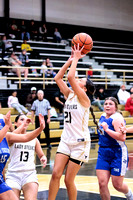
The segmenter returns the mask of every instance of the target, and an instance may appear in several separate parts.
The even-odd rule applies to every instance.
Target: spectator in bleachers
[[[104,100],[100,100],[93,95],[90,95],[89,97],[91,101],[91,105],[97,106],[101,112],[102,111],[104,110],[103,106],[104,102]]]
[[[30,114],[28,110],[22,105],[20,104],[18,99],[17,96],[17,91],[13,91],[11,96],[8,97],[8,102],[7,103],[9,108],[11,108],[11,107],[17,110],[19,114],[23,114],[23,112],[27,114]]]
[[[29,111],[31,111],[31,107],[33,103],[37,98],[37,96],[36,91],[37,91],[36,87],[32,87],[31,90],[30,94],[28,94],[26,101],[26,105],[25,105]]]
[[[103,87],[100,87],[96,92],[95,94],[97,98],[98,99],[102,101],[103,101],[102,105],[103,103],[104,105],[104,101],[107,96],[107,93],[106,95],[105,91]]]
[[[21,50],[25,49],[27,51],[33,51],[33,50],[30,45],[31,44],[27,44],[27,40],[25,39],[24,39],[22,44],[21,45]]]
[[[130,96],[127,100],[125,106],[125,110],[130,112],[130,116],[133,116],[133,91],[132,93],[131,91]]]
[[[125,85],[121,85],[119,90],[117,94],[117,95],[119,102],[121,105],[125,105],[127,101],[127,100],[130,96],[130,93],[126,91],[126,89]]]
[[[54,40],[56,43],[60,43],[62,38],[62,37],[59,31],[58,32],[58,28],[55,28],[54,35]]]
[[[19,55],[19,59],[21,62],[22,63],[21,66],[30,66],[30,64],[28,56],[26,53],[27,53],[25,49],[23,49],[21,54]]]
[[[2,39],[1,43],[2,41],[2,59],[6,56],[8,55],[4,52],[6,52],[8,53],[15,50],[15,47],[12,42],[11,42],[7,39],[6,35],[3,35]]]
[[[17,25],[15,20],[12,20],[12,22],[9,27],[9,35],[13,40],[14,38],[18,39],[19,31],[21,30],[18,29],[18,25]]]
[[[92,66],[89,66],[89,69],[91,70],[87,71],[87,75],[89,79],[91,76],[92,78],[93,74]]]
[[[43,22],[42,26],[39,27],[38,39],[39,39],[40,35],[41,37],[44,42],[47,41],[47,30],[45,22],[44,24]]]
[[[46,99],[44,99],[44,92],[41,90],[40,89],[37,93],[37,95],[38,99],[33,102],[31,109],[32,113],[31,117],[32,121],[33,124],[34,122],[34,115],[35,117],[35,127],[38,128],[39,126],[39,113],[43,115],[44,117],[45,123],[45,127],[44,131],[46,138],[47,147],[50,149],[51,149],[50,140],[49,131],[50,115],[50,111],[51,107],[49,101]],[[40,142],[40,134],[38,137],[38,138]]]
[[[53,68],[52,70],[53,66],[53,65],[49,58],[46,58],[46,65],[47,69],[46,70],[45,77],[48,78],[50,77],[51,79],[51,77],[54,78],[56,74],[56,72],[54,72]]]
[[[21,37],[21,41],[22,40],[26,39],[24,40],[30,40],[30,34],[27,30],[27,28],[25,24],[25,22],[26,21],[22,20],[20,28]]]
[[[42,63],[41,67],[43,68],[40,70],[40,72],[41,74],[46,73],[47,69],[46,63],[45,59]]]
[[[30,58],[35,59],[39,59],[40,57],[38,51],[34,50],[36,49],[33,50],[30,45],[31,44],[27,44],[27,40],[24,40],[22,44],[21,45],[21,50],[25,49],[26,51],[30,52],[31,56],[30,54]]]
[[[27,50],[23,49],[21,54],[19,55],[19,59],[22,63],[21,66],[25,66],[30,67],[31,66],[28,55],[27,56],[26,51]],[[36,77],[38,75],[37,72],[38,71],[34,68],[35,69],[31,69],[33,75],[34,74]],[[28,68],[27,70],[29,71]]]
[[[35,24],[34,20],[31,20],[29,28],[30,38],[32,40],[33,40],[37,39],[38,35],[38,29],[36,25]]]
[[[19,73],[24,73],[24,77],[26,81],[27,79],[28,73],[28,69],[25,68],[21,69],[20,68],[22,64],[22,63],[15,54],[16,53],[12,52],[10,58],[9,56],[8,61],[9,65],[14,67],[16,68],[12,68],[11,71],[16,73],[19,78]]]
[[[64,96],[65,95],[61,93],[59,89],[57,92],[56,90],[54,97],[55,97],[55,101],[54,106],[59,109],[60,114],[62,115],[63,113],[64,106],[66,99]]]

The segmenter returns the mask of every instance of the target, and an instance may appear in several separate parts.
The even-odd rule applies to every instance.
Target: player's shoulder
[[[112,117],[110,118],[115,119],[123,119],[123,117],[121,113],[117,112],[116,112],[110,116]]]

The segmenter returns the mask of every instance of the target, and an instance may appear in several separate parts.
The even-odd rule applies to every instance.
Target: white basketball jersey
[[[89,113],[89,107],[87,108],[81,105],[76,94],[75,96],[74,93],[70,93],[67,100],[66,100],[64,108],[64,129],[61,138],[61,140],[69,144],[76,144],[79,142],[86,141],[90,141],[90,135],[88,127]]]
[[[8,170],[9,172],[18,171],[22,171],[33,170],[35,169],[34,156],[35,151],[36,139],[32,139],[34,140],[28,142],[22,143],[14,143],[10,148],[10,161],[8,166]]]

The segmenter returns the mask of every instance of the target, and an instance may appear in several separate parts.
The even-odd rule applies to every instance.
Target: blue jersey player
[[[105,113],[103,113],[99,121],[99,125],[102,131],[102,134],[98,129],[99,140],[99,144],[98,157],[96,167],[96,172],[99,184],[99,188],[101,197],[102,200],[110,200],[110,193],[108,187],[108,183],[111,176],[112,180],[112,183],[115,189],[125,194],[126,198],[129,200],[133,200],[133,195],[131,191],[128,187],[126,183],[123,182],[125,174],[127,169],[128,159],[128,155],[127,148],[125,144],[126,135],[121,132],[120,129],[121,124],[125,125],[124,124],[124,119],[122,115],[118,110],[118,104],[117,100],[113,97],[107,97],[109,98],[105,99],[104,108]]]

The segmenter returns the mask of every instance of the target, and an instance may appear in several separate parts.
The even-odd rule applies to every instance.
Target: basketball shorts
[[[32,171],[30,171],[24,172],[26,171],[16,172],[9,172],[8,170],[6,177],[6,182],[11,188],[15,188],[16,189],[21,190],[24,185],[31,182],[34,182],[38,184],[38,180],[36,172],[36,170]]]
[[[58,147],[57,152],[57,153],[61,153],[66,155],[68,156],[72,159],[77,160],[81,162],[88,162],[89,158],[90,148],[90,142],[79,142],[79,143],[75,145],[71,145],[67,144],[61,140]]]
[[[111,175],[118,176],[124,176],[127,170],[128,160],[128,156],[127,147],[125,146],[121,148],[121,147],[108,148],[104,147],[99,147],[98,153],[98,157],[96,166],[96,170],[105,170],[110,171]]]
[[[11,187],[8,186],[5,182],[5,181],[1,183],[0,184],[0,194],[5,192],[9,190],[12,190]]]

